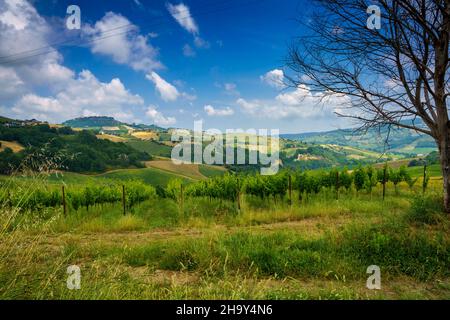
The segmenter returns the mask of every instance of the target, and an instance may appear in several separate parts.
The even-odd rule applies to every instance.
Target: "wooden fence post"
[[[291,176],[289,173],[288,180],[289,196],[289,205],[292,205],[292,183]]]
[[[180,186],[180,209],[183,214],[184,214],[184,187],[182,183]]]
[[[337,171],[336,174],[336,187],[335,185],[336,191],[336,199],[339,199],[339,171]]]
[[[126,215],[126,202],[125,189],[125,185],[122,185],[122,195],[123,211],[123,215]]]
[[[426,190],[426,186],[427,182],[426,184],[427,174],[427,166],[425,162],[423,172],[423,186],[422,184],[423,190],[422,189],[423,193],[424,194]]]
[[[63,184],[62,189],[62,199],[63,211],[65,217],[67,214],[66,200],[65,193],[65,187]]]
[[[237,195],[237,201],[238,211],[242,210],[241,209],[240,198],[240,190],[238,190]]]

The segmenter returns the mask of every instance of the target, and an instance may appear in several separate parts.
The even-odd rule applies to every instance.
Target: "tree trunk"
[[[450,172],[450,140],[447,136],[447,138],[443,138],[439,146],[440,156],[441,169],[443,178],[443,188],[444,208],[447,213],[450,213],[450,176],[449,178]]]

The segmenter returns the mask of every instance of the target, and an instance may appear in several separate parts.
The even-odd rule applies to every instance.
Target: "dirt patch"
[[[4,151],[7,148],[9,148],[15,153],[22,151],[24,148],[22,145],[17,142],[13,141],[6,141],[0,140],[1,145],[0,148],[0,152]]]

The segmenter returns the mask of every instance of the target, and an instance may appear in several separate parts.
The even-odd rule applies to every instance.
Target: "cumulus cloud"
[[[190,33],[196,35],[198,34],[199,30],[197,25],[195,21],[192,17],[190,12],[189,7],[182,3],[175,5],[168,3],[167,8],[169,12],[172,16],[180,25],[181,26]]]
[[[340,111],[351,104],[349,96],[324,93],[315,93],[311,92],[310,88],[301,84],[296,90],[277,95],[273,100],[246,100],[240,97],[236,102],[243,112],[256,117],[274,119],[318,119],[335,117],[335,113]]]
[[[24,83],[15,70],[11,68],[1,67],[0,65],[0,88],[1,86],[0,94],[0,98],[5,99],[13,98],[19,94],[23,93],[24,89]]]
[[[13,99],[23,95],[24,92],[35,89],[44,88],[51,91],[57,90],[63,82],[69,79],[73,76],[73,72],[62,64],[62,57],[56,50],[52,50],[48,40],[52,34],[52,30],[45,20],[41,17],[33,6],[29,2],[22,0],[15,1],[0,1],[0,58],[0,62],[4,63],[0,70],[0,86],[2,89],[0,95],[3,99]],[[37,51],[44,54],[35,55],[30,58],[27,52],[30,48],[43,48],[48,47],[49,49],[43,52]]]
[[[261,82],[262,81],[271,86],[275,88],[280,89],[285,87],[284,82],[284,74],[283,70],[279,69],[275,69],[268,72],[264,75],[260,76]]]
[[[35,118],[52,122],[60,122],[69,118],[90,115],[108,115],[127,122],[139,121],[133,112],[144,109],[144,101],[140,96],[132,93],[127,89],[120,79],[113,77],[110,81],[102,82],[90,70],[84,70],[78,74],[63,65],[63,56],[49,44],[54,35],[52,29],[46,21],[36,10],[30,2],[23,0],[0,0],[0,61],[5,63],[0,68],[0,98],[2,102],[1,110],[3,115],[20,118]],[[146,38],[135,34],[119,37],[119,44],[107,42],[103,50],[114,58],[124,63],[130,63],[135,70],[148,70],[159,65],[155,58],[156,51],[146,42]],[[105,16],[99,23],[89,27],[91,32],[89,36],[94,38],[107,28],[129,22],[126,18],[110,13]],[[49,48],[44,53],[34,56],[30,59],[25,59],[27,50],[44,47]],[[91,50],[102,50],[93,46]],[[118,50],[116,55],[111,51]],[[21,58],[11,63],[17,57]],[[135,26],[130,27],[136,31]]]
[[[176,87],[171,84],[158,75],[155,71],[150,73],[145,76],[149,80],[154,83],[156,89],[163,100],[167,102],[170,101],[175,101],[180,95],[180,94]]]
[[[234,110],[229,107],[227,107],[223,109],[216,109],[211,105],[206,105],[205,104],[204,109],[208,116],[230,116],[234,114]]]
[[[201,48],[206,49],[210,48],[210,43],[199,36],[199,28],[197,24],[191,14],[188,6],[182,3],[175,5],[168,3],[167,8],[172,17],[176,20],[181,27],[190,33],[194,36],[194,44],[197,48]],[[191,56],[193,55],[185,54],[185,56]]]
[[[90,39],[90,48],[93,53],[105,55],[111,57],[116,63],[129,65],[133,70],[140,71],[149,72],[156,69],[160,69],[164,66],[158,59],[158,50],[149,43],[149,39],[153,36],[149,34],[145,36],[138,33],[138,27],[130,22],[125,16],[111,12],[107,12],[104,17],[93,25],[86,25],[83,29],[83,34]],[[115,29],[114,36],[109,36],[113,33],[110,31]]]
[[[172,117],[167,117],[163,115],[160,111],[158,111],[156,106],[151,105],[147,108],[146,112],[146,116],[153,121],[153,123],[159,126],[165,126],[165,127],[173,125],[176,123],[176,118]]]
[[[28,118],[31,117],[54,122],[59,122],[66,119],[82,115],[108,115],[128,120],[135,120],[134,114],[124,111],[134,106],[142,106],[144,103],[142,98],[129,92],[118,78],[114,78],[109,82],[100,82],[89,70],[84,70],[78,74],[75,78],[68,82],[66,88],[55,95],[50,97],[45,97],[30,93],[25,95],[20,99],[16,103],[11,110],[15,115]]]

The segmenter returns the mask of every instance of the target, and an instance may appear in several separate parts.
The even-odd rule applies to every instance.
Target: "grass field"
[[[147,167],[155,168],[170,172],[179,175],[194,179],[204,179],[208,177],[211,177],[223,175],[227,171],[225,168],[217,166],[213,166],[194,164],[180,164],[178,165],[169,160],[157,160],[145,162]]]
[[[158,143],[154,141],[134,139],[131,139],[127,141],[127,142],[130,146],[139,151],[147,152],[149,154],[153,156],[159,156],[169,158],[171,157],[171,152],[172,148],[166,145]]]
[[[203,165],[198,165],[194,164],[190,165],[175,165],[169,160],[156,160],[147,162],[147,168],[135,169],[120,169],[114,170],[101,174],[89,175],[70,172],[59,172],[48,175],[47,182],[54,184],[83,184],[94,183],[98,180],[117,180],[121,181],[134,180],[140,180],[148,184],[155,186],[166,186],[169,181],[175,179],[180,179],[185,183],[222,175],[228,171],[222,167]],[[15,179],[28,180],[31,178],[24,176],[20,176]],[[0,176],[0,180],[9,180],[9,176]]]
[[[182,180],[183,182],[188,183],[194,179],[190,178],[185,175],[181,175],[163,170],[155,168],[145,168],[143,169],[123,169],[111,171],[103,174],[96,175],[95,178],[100,179],[105,178],[103,179],[125,180],[140,180],[148,184],[155,186],[165,186],[170,180],[178,178]]]
[[[102,139],[109,140],[113,142],[124,142],[128,141],[124,138],[118,136],[106,134],[102,134],[100,135],[96,135],[97,138]]]
[[[155,198],[140,204],[124,217],[120,205],[108,205],[70,212],[64,218],[60,208],[21,213],[15,230],[5,231],[3,219],[0,235],[0,298],[61,299],[342,299],[450,299],[450,223],[449,218],[438,212],[439,205],[436,194],[440,187],[439,182],[432,180],[426,197],[420,202],[420,186],[416,185],[412,190],[402,183],[398,192],[389,183],[386,201],[381,201],[381,190],[379,186],[371,193],[342,192],[338,201],[326,190],[289,205],[285,199],[275,200],[243,195],[240,212],[234,202],[201,198],[185,198],[183,203],[165,198]],[[381,268],[382,290],[370,290],[366,288],[367,266],[376,264]],[[78,265],[81,271],[81,290],[69,290],[66,286],[67,275],[66,270],[69,265]],[[30,192],[46,181],[31,182]],[[1,213],[4,219],[8,211],[4,208]],[[157,169],[149,168],[137,172]]]
[[[442,177],[441,168],[439,164],[433,164],[435,165],[431,165],[427,166],[427,174],[431,177]],[[414,167],[408,167],[407,169],[409,173],[413,176],[414,176],[418,177],[423,175],[423,167],[421,166],[418,166]]]
[[[169,181],[175,179],[181,179],[183,182],[188,183],[196,180],[185,175],[180,175],[167,171],[154,168],[145,168],[141,169],[123,169],[113,170],[102,174],[92,175],[88,175],[68,172],[60,173],[53,173],[48,176],[48,183],[59,184],[64,184],[68,185],[73,184],[82,184],[95,183],[96,181],[109,180],[117,180],[121,181],[136,180],[140,180],[148,184],[155,186],[166,186]],[[15,179],[24,180],[29,180],[29,177],[18,177]],[[0,176],[0,180],[8,180],[9,176]]]

